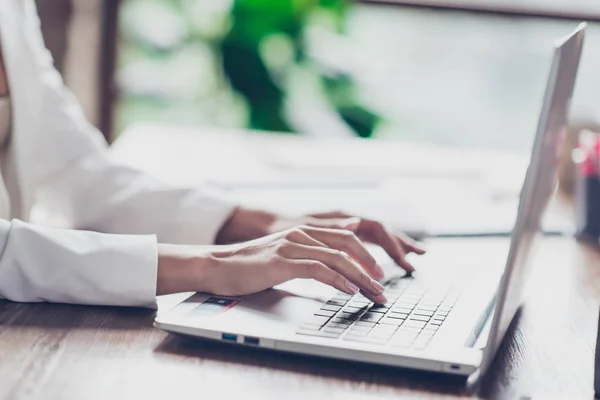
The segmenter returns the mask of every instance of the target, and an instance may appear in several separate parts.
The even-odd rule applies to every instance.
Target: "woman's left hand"
[[[376,244],[382,247],[393,260],[401,267],[408,272],[414,272],[414,267],[405,259],[408,253],[424,254],[425,251],[421,244],[402,233],[392,232],[380,222],[364,218],[355,217],[342,212],[333,212],[316,214],[294,218],[279,216],[265,212],[239,208],[227,222],[221,230],[217,238],[217,244],[231,243],[250,240],[302,225],[325,228],[347,230],[351,231],[363,241]]]

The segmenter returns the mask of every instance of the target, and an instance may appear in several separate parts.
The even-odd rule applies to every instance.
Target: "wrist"
[[[169,294],[192,291],[205,291],[204,283],[206,283],[205,275],[212,265],[212,259],[210,251],[199,251],[202,249],[197,246],[191,246],[164,244],[158,244],[158,251],[157,295]]]
[[[216,244],[227,244],[252,240],[270,234],[270,229],[277,219],[277,215],[272,213],[260,210],[255,210],[238,207],[231,216],[225,223],[217,235],[216,240]]]

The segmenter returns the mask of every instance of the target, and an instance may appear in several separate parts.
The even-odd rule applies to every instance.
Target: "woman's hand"
[[[181,291],[198,291],[229,296],[243,295],[258,292],[295,278],[314,279],[349,294],[354,294],[359,291],[375,303],[385,303],[384,287],[374,279],[383,278],[383,271],[355,234],[350,231],[307,226],[301,226],[279,232],[251,241],[233,245],[205,247],[162,245],[159,250],[159,267],[157,293],[163,294]]]
[[[218,244],[249,240],[302,225],[331,229],[351,231],[363,241],[373,243],[381,246],[396,263],[408,272],[414,272],[414,267],[405,259],[408,253],[424,254],[425,252],[421,244],[401,233],[392,233],[380,222],[368,219],[354,217],[342,212],[333,212],[293,218],[288,218],[261,211],[239,208],[227,222],[221,230],[217,238]]]

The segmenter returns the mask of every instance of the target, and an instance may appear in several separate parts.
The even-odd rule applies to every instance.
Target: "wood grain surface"
[[[547,238],[542,243],[524,306],[511,328],[479,393],[465,393],[463,379],[442,375],[263,351],[169,335],[152,327],[154,314],[151,310],[46,304],[21,304],[0,300],[0,399],[168,399],[183,398],[214,399],[433,399],[480,398],[503,399],[592,399],[593,357],[600,293],[600,252],[566,238]],[[478,241],[495,239],[470,239],[476,252]]]

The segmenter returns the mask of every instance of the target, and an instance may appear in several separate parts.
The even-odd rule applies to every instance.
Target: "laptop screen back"
[[[559,42],[556,48],[540,116],[530,163],[521,193],[517,219],[514,227],[510,249],[505,270],[498,290],[492,325],[480,372],[484,373],[491,362],[513,318],[521,304],[523,291],[531,270],[530,256],[540,229],[542,215],[555,189],[558,164],[558,155],[562,139],[566,133],[567,120],[582,49],[585,27],[582,23],[574,32]]]

